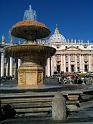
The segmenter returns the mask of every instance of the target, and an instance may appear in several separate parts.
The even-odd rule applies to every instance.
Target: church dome
[[[54,33],[49,39],[50,42],[65,42],[66,41],[65,37],[61,34],[60,33],[58,27],[56,26]]]

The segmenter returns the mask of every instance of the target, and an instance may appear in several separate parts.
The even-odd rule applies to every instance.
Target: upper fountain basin
[[[17,23],[12,27],[11,32],[12,35],[18,37],[18,38],[22,38],[28,40],[34,40],[43,38],[47,37],[50,33],[50,32],[49,28],[42,23],[35,20],[23,20],[25,21],[21,21]]]

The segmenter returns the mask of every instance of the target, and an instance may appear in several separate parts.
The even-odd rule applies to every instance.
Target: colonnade
[[[1,77],[6,76],[11,76],[12,77],[16,75],[16,70],[20,67],[21,63],[21,61],[19,58],[16,62],[15,59],[11,57],[9,58],[5,58],[5,56],[4,52],[5,51],[1,52],[1,74],[0,72],[1,76],[0,74]]]
[[[71,61],[71,56],[70,54],[66,55],[68,54],[60,54],[60,59],[59,64],[60,68],[60,72],[72,72],[72,66],[73,64],[74,68],[73,72],[85,72],[85,66],[86,64],[88,68],[88,72],[92,72],[93,70],[92,65],[92,61],[90,53],[88,56],[87,64],[84,59],[84,54],[80,54],[79,57],[79,62],[77,59],[77,54],[73,56],[75,57],[74,61]],[[16,60],[14,58],[10,57],[11,58],[5,58],[4,52],[1,52],[1,76],[0,74],[1,78],[3,76],[11,76],[11,77],[16,75],[16,70],[20,67],[21,63],[21,60],[20,59]],[[48,77],[52,75],[53,75],[54,71],[57,71],[57,67],[58,63],[56,57],[56,55],[52,56],[52,57],[47,59],[47,62],[45,71],[45,75],[49,76]],[[68,61],[66,61],[66,56],[68,56]],[[6,61],[4,60],[6,59]]]
[[[71,61],[71,54],[60,54],[60,58],[59,62],[56,61],[58,61],[55,56],[54,56],[50,58],[48,58],[46,68],[46,75],[49,76],[53,75],[53,72],[56,71],[57,71],[57,65],[61,66],[60,67],[60,72],[82,72],[82,73],[86,72],[85,68],[85,64],[87,67],[87,72],[92,72],[93,71],[92,64],[91,54],[87,55],[88,57],[86,62],[84,56],[86,54],[79,54],[78,57],[79,55],[79,59],[78,61],[77,54],[74,54],[74,61]],[[68,56],[68,61],[66,61],[66,56]],[[74,69],[73,71],[72,69],[72,65]]]

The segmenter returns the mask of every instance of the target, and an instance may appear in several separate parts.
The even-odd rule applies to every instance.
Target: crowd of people
[[[59,84],[92,84],[93,82],[93,76],[92,76],[88,74],[83,74],[79,73],[81,74],[75,73],[57,73],[52,76],[55,77],[58,79]]]
[[[4,76],[0,77],[0,82],[10,80],[14,79],[14,76]]]

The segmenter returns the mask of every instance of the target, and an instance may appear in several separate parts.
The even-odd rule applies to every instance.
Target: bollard
[[[61,93],[56,93],[56,94],[53,99],[52,102],[52,119],[54,120],[61,121],[65,121],[67,117],[66,108],[66,101],[64,97]]]

